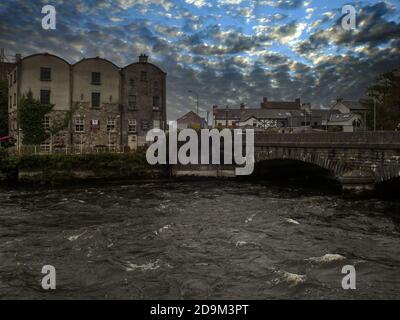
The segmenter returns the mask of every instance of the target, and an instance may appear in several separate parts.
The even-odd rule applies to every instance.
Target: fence
[[[58,147],[54,146],[51,148],[47,145],[26,145],[24,146],[20,146],[19,151],[17,147],[11,147],[7,149],[9,155],[36,155],[59,154],[73,155],[80,154],[91,154],[114,153],[132,153],[141,148],[140,146],[136,149],[130,149],[130,148],[112,145],[110,146],[95,146],[91,147],[83,146],[66,146]]]

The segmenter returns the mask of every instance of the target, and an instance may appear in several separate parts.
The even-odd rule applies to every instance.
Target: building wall
[[[21,61],[20,86],[20,95],[25,94],[30,90],[31,90],[35,99],[40,99],[40,90],[50,90],[50,103],[55,105],[54,106],[53,110],[60,110],[67,111],[71,105],[69,91],[70,83],[70,65],[65,61],[55,56],[43,54],[38,54],[26,58]],[[42,67],[51,68],[51,81],[40,81],[40,68]]]
[[[166,74],[157,67],[150,63],[146,62],[137,62],[126,67],[121,71],[122,87],[121,102],[123,110],[122,125],[122,140],[124,145],[135,148],[135,142],[132,140],[137,140],[137,145],[144,145],[147,131],[154,127],[154,120],[159,121],[159,127],[163,129],[166,127],[166,96],[165,92],[166,84]],[[129,132],[129,120],[136,122],[136,132]],[[153,97],[159,97],[159,104],[158,109],[153,107]],[[132,99],[135,99],[136,107],[133,107]]]
[[[139,62],[133,63],[124,68],[120,69],[111,62],[100,58],[83,59],[72,66],[61,58],[47,53],[45,54],[36,54],[19,60],[15,69],[16,77],[12,77],[10,89],[11,102],[9,110],[9,119],[10,135],[18,138],[17,109],[17,101],[24,94],[31,90],[35,99],[40,99],[40,90],[50,90],[50,103],[54,105],[53,111],[49,114],[51,121],[64,118],[71,109],[74,113],[69,127],[47,141],[64,147],[70,145],[87,148],[93,148],[97,146],[129,146],[133,149],[144,144],[147,131],[157,125],[162,129],[166,129],[166,73],[156,66],[147,62],[147,56],[140,56]],[[51,69],[51,81],[42,81],[40,77],[41,67]],[[92,108],[92,92],[100,93],[100,108]],[[132,95],[136,96],[136,110],[128,110],[129,99]],[[100,72],[101,78],[100,84],[92,84],[92,72]],[[128,132],[129,127],[129,120],[136,120],[136,132]],[[83,118],[83,130],[76,130],[77,118]],[[114,129],[109,131],[107,124],[109,119],[114,121]],[[158,108],[153,107],[154,97],[158,97]],[[100,125],[93,131],[93,120]],[[147,128],[142,124],[145,120],[148,124]],[[146,72],[146,80],[142,77]]]
[[[54,123],[57,121],[62,121],[71,104],[70,101],[70,65],[63,59],[50,54],[34,54],[18,61],[16,69],[9,74],[9,78],[12,78],[12,85],[10,89],[10,94],[13,98],[12,108],[9,109],[10,121],[9,119],[10,134],[18,140],[18,136],[23,144],[23,134],[18,135],[18,129],[17,116],[18,104],[21,97],[31,91],[34,98],[40,100],[41,90],[50,90],[50,104],[54,105],[53,110],[49,113],[50,123]],[[61,131],[51,138],[53,144],[57,144],[65,146],[68,142],[68,129]],[[47,81],[41,81],[41,68],[51,68],[51,79]]]
[[[101,146],[120,146],[120,114],[119,107],[120,83],[119,68],[115,65],[107,60],[99,58],[82,59],[72,66],[73,83],[72,98],[72,107],[75,111],[72,121],[71,128],[71,133],[73,144],[76,147],[82,144],[89,148],[93,148]],[[100,93],[100,107],[95,109],[92,105],[92,93]],[[83,118],[84,124],[84,132],[77,131],[77,118]],[[92,72],[96,72],[100,73],[100,83],[96,84],[92,83]],[[114,130],[107,131],[107,120],[115,120]],[[93,123],[99,123],[95,127]]]
[[[219,119],[215,119],[215,121],[214,122],[216,127],[219,126],[226,126],[226,123],[228,123],[228,127],[229,126],[237,125],[238,124],[238,120],[236,119],[228,119],[228,121],[226,121],[224,118],[223,120]]]

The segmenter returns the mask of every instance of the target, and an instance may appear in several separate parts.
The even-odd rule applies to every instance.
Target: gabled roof
[[[190,111],[184,115],[176,120],[178,121],[176,122],[183,121],[181,122],[188,120],[195,120],[199,122],[200,122],[204,119],[199,116],[199,115],[192,111]]]

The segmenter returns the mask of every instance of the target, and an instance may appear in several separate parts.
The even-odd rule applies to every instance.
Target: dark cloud
[[[277,8],[284,9],[293,9],[298,8],[302,6],[304,1],[302,0],[266,0],[268,1],[263,1],[261,2]]]
[[[150,54],[150,59],[168,73],[167,90],[168,116],[172,119],[195,107],[195,101],[187,91],[191,89],[199,92],[201,109],[210,111],[213,104],[238,106],[242,101],[251,107],[257,107],[264,95],[274,99],[294,100],[297,96],[316,105],[326,105],[339,95],[352,99],[362,98],[366,87],[372,83],[377,75],[399,65],[400,27],[396,19],[389,19],[397,10],[386,1],[359,7],[358,28],[357,32],[346,32],[340,28],[340,19],[332,22],[333,14],[322,15],[319,23],[301,38],[297,37],[305,21],[282,14],[273,18],[277,13],[250,22],[272,21],[258,25],[252,31],[244,24],[247,18],[237,11],[233,12],[228,23],[223,23],[216,13],[199,16],[170,1],[146,0],[131,0],[65,1],[57,0],[57,31],[45,31],[41,29],[41,1],[3,0],[0,6],[0,47],[4,47],[8,54],[20,53],[24,55],[47,51],[62,56],[72,63],[84,57],[99,56],[109,59],[122,66],[136,60],[138,55],[143,52]],[[258,1],[279,9],[289,9],[300,8],[304,1]],[[126,11],[134,6],[146,13],[141,16],[128,15]],[[246,13],[251,17],[254,13],[251,7]],[[291,19],[287,25],[281,24],[283,19]]]

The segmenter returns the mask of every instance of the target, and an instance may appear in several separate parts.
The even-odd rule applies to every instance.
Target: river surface
[[[0,188],[0,298],[35,299],[222,299],[309,299],[400,298],[400,201],[346,200],[340,196],[312,191],[305,192],[294,188],[281,188],[265,183],[230,181],[172,182],[167,181],[125,185],[72,186],[60,188]],[[56,269],[56,290],[44,291],[41,287],[42,265],[53,265]],[[354,265],[356,272],[356,290],[343,290],[341,283],[344,276],[341,272],[343,265]]]

